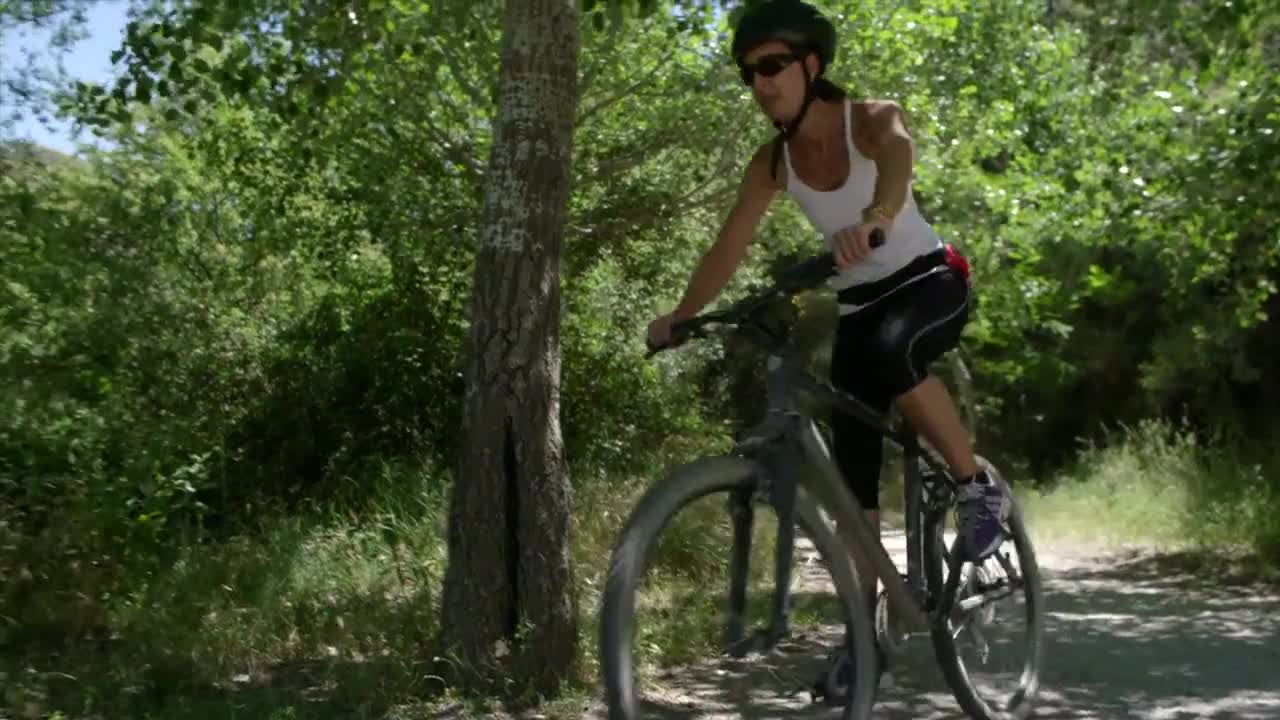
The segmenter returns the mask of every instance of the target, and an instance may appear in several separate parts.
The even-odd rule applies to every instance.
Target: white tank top
[[[862,210],[873,203],[877,171],[874,161],[861,154],[852,141],[852,102],[847,98],[844,104],[844,136],[849,158],[849,173],[843,185],[832,191],[819,191],[804,184],[792,169],[788,148],[784,147],[787,176],[786,191],[793,196],[812,223],[824,236],[827,248],[832,249],[832,237],[840,230],[858,224],[862,219]],[[919,212],[910,185],[905,204],[895,218],[882,246],[873,250],[868,258],[842,271],[829,282],[836,291],[852,286],[881,279],[904,267],[917,257],[944,248],[941,238]]]

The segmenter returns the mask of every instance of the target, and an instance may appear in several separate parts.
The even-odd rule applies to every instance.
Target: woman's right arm
[[[681,301],[671,315],[672,320],[677,322],[694,316],[717,297],[733,276],[754,236],[755,230],[777,191],[782,189],[782,182],[770,176],[770,166],[773,150],[773,141],[758,148],[745,170],[736,199],[715,242],[704,254],[694,271]]]

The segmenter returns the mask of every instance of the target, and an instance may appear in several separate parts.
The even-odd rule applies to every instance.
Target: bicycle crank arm
[[[1019,588],[1011,585],[997,589],[968,597],[957,603],[956,610],[964,614],[975,611],[985,605],[996,602],[1005,598],[1012,596]]]

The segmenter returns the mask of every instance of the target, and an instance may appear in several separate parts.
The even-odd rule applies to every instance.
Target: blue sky
[[[88,36],[77,42],[62,60],[70,78],[101,83],[112,76],[111,54],[123,41],[129,0],[95,0],[89,5],[87,16],[89,23]],[[47,129],[33,118],[24,118],[15,129],[17,137],[31,140],[66,153],[74,153],[75,146],[69,123],[55,121],[52,129]],[[11,66],[24,62],[24,48],[47,48],[48,32],[22,29],[9,31],[0,41],[0,63]],[[97,139],[85,131],[78,140],[89,144]]]

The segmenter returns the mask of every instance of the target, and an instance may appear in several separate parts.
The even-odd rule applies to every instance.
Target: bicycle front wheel
[[[952,610],[943,625],[934,624],[931,632],[936,655],[946,680],[962,709],[975,720],[1022,720],[1030,715],[1039,685],[1042,658],[1044,611],[1040,574],[1034,552],[1020,509],[1011,494],[1012,509],[1006,525],[1006,541],[996,553],[978,564],[956,563],[959,575],[954,594],[948,597],[944,590],[956,545],[949,550],[945,532],[946,512],[936,510],[927,517],[924,525],[926,578],[932,594]],[[1009,493],[1008,485],[990,462],[979,456],[979,464]]]
[[[604,593],[599,639],[602,674],[610,720],[636,720],[646,715],[637,695],[635,672],[637,609],[637,588],[648,567],[659,537],[677,514],[696,501],[713,494],[724,494],[727,500],[735,493],[752,493],[758,486],[760,467],[748,459],[728,456],[702,459],[680,467],[651,487],[631,514],[613,550]],[[858,578],[846,551],[821,518],[816,504],[802,490],[796,504],[796,519],[801,532],[809,538],[830,572],[839,606],[839,618],[852,642],[855,667],[870,668],[875,661],[872,622]],[[839,716],[845,720],[862,720],[870,717],[875,693],[876,673],[858,672]]]

